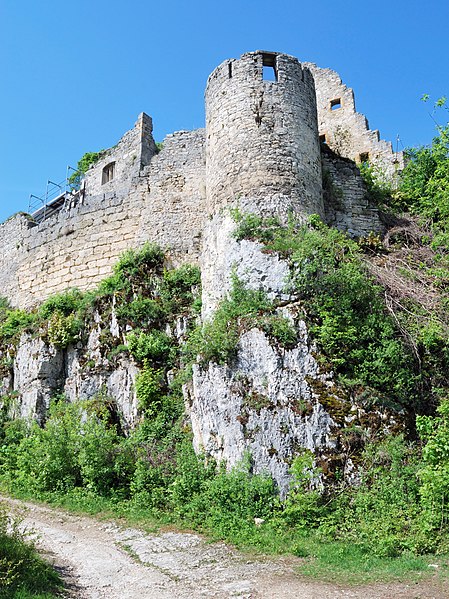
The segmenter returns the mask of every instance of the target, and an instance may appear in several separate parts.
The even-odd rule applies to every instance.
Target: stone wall
[[[201,262],[207,298],[205,311],[209,313],[229,287],[229,276],[235,259],[228,215],[222,208],[235,207],[262,215],[275,214],[285,218],[290,210],[300,217],[318,212],[332,225],[358,235],[381,230],[378,212],[367,200],[366,191],[355,164],[364,153],[393,170],[403,158],[392,153],[391,144],[378,140],[378,133],[368,130],[365,117],[355,111],[353,93],[333,71],[303,64],[293,57],[283,54],[259,51],[243,55],[240,60],[226,60],[209,77],[206,92],[206,130],[182,131],[167,136],[159,153],[152,137],[152,119],[142,112],[133,128],[87,172],[80,193],[68,195],[57,210],[47,211],[45,219],[35,222],[25,215],[18,215],[0,225],[0,271],[1,293],[18,306],[29,306],[69,287],[91,288],[111,273],[113,265],[124,250],[140,246],[147,241],[157,242],[166,250],[173,264]],[[318,133],[326,135],[327,148],[320,149]],[[338,98],[341,107],[332,111],[330,103]],[[273,81],[263,77],[265,70],[271,71]],[[322,187],[322,162],[326,184]],[[246,257],[236,262],[246,265]]]
[[[325,217],[326,223],[346,232],[353,237],[367,236],[370,232],[381,233],[383,228],[378,209],[370,201],[368,193],[358,168],[352,160],[341,157],[323,144],[322,152],[323,186],[324,203],[326,212]]]
[[[88,170],[85,176],[85,187],[86,193],[92,196],[118,191],[122,193],[133,185],[135,178],[139,176],[143,167],[149,164],[157,149],[152,134],[152,118],[141,112],[133,129],[127,132],[114,147],[105,151],[98,162]],[[105,170],[109,165],[113,165],[113,175],[111,181],[105,181]]]
[[[389,179],[394,179],[397,173],[404,165],[402,152],[394,153],[391,143],[380,139],[379,130],[369,130],[368,121],[364,115],[356,111],[354,92],[343,83],[339,75],[333,70],[320,68],[312,63],[304,63],[312,72],[315,83],[317,103],[319,135],[334,152],[357,163],[364,162],[379,166]]]
[[[122,180],[118,175],[109,183],[102,186],[102,193],[92,195],[89,191],[100,189],[92,181],[100,175],[106,158],[88,172],[85,197],[72,207],[67,206],[55,212],[45,220],[37,224],[24,215],[17,215],[0,226],[0,267],[2,292],[15,306],[32,306],[50,295],[72,287],[83,289],[92,288],[110,274],[121,253],[127,249],[140,246],[147,241],[156,242],[169,251],[175,262],[198,260],[200,236],[203,222],[204,188],[204,132],[178,132],[168,137],[161,152],[153,156],[145,170],[135,171],[132,181],[127,171]],[[130,149],[130,135],[126,134],[121,148],[127,145],[128,151],[123,155],[126,162]],[[139,142],[134,146],[137,152],[141,146],[139,137],[134,137]],[[120,154],[116,151],[108,156],[115,156],[117,161]]]
[[[181,131],[167,136],[164,141],[162,151],[154,157],[148,167],[144,169],[138,188],[143,197],[143,207],[140,225],[139,240],[152,239],[168,250],[174,263],[187,262],[194,263],[198,262],[205,216],[204,210],[206,193],[204,143],[205,133],[203,129],[194,131]]]

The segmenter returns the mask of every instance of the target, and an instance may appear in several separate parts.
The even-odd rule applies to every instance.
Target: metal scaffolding
[[[78,170],[70,166],[67,166],[66,176],[64,180],[58,183],[47,179],[47,181],[45,193],[40,196],[34,194],[30,194],[29,199],[28,211],[36,223],[40,223],[53,214],[63,208],[70,208],[74,205],[74,201],[84,192],[84,188],[82,180],[83,174]]]

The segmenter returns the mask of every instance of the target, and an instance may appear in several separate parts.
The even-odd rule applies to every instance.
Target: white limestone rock
[[[39,338],[34,338],[27,334],[23,334],[19,343],[13,366],[14,390],[19,396],[19,415],[26,418],[33,417],[40,423],[45,420],[51,397],[61,388],[64,372],[64,365],[63,352]]]
[[[107,369],[103,367],[95,369],[85,367],[80,364],[78,351],[70,348],[67,352],[67,375],[65,380],[64,391],[69,401],[73,402],[92,398],[98,394],[103,393],[114,400],[121,418],[123,427],[126,431],[137,422],[138,416],[137,401],[135,391],[135,381],[138,371],[136,365],[130,360],[123,356],[113,368]]]
[[[259,473],[266,472],[276,480],[282,496],[288,491],[290,480],[289,469],[291,462],[299,448],[306,448],[312,451],[332,449],[335,445],[332,431],[335,423],[319,402],[319,398],[308,383],[311,378],[329,387],[329,394],[334,392],[331,376],[319,373],[318,365],[309,348],[305,324],[302,320],[297,325],[300,340],[294,349],[288,350],[275,346],[261,330],[253,329],[243,334],[238,345],[236,358],[230,365],[218,365],[210,362],[205,369],[198,365],[194,367],[192,387],[185,391],[194,437],[194,443],[196,451],[203,451],[231,467],[240,461],[247,450],[251,454],[254,471]]]
[[[214,216],[205,227],[204,247],[208,250],[203,252],[201,259],[202,285],[202,316],[204,320],[210,318],[219,303],[231,288],[233,272],[250,289],[260,289],[265,291],[270,299],[278,298],[284,300],[291,299],[284,291],[289,273],[288,262],[280,259],[278,255],[264,252],[264,247],[261,243],[247,240],[237,241],[232,234],[237,225],[229,214],[221,213]]]

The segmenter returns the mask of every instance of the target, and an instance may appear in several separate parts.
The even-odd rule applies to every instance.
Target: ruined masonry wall
[[[324,188],[324,201],[326,209],[325,222],[356,237],[367,236],[372,232],[378,232],[383,229],[377,208],[370,204],[366,190],[358,168],[353,161],[340,157],[330,150],[324,147],[322,154],[322,161]]]
[[[92,288],[112,272],[112,268],[123,250],[140,246],[146,241],[153,241],[172,251],[174,262],[188,261],[195,262],[198,258],[198,242],[203,219],[204,183],[203,132],[190,132],[170,135],[163,150],[152,159],[143,176],[137,177],[127,192],[117,184],[117,190],[95,195],[86,195],[83,202],[68,210],[61,210],[36,226],[25,215],[18,215],[0,226],[0,268],[2,288],[0,294],[7,297],[15,306],[28,306],[38,303],[50,295],[72,287],[83,289]],[[182,218],[182,206],[189,206],[189,218]]]
[[[378,140],[378,132],[369,130],[364,116],[356,112],[352,90],[346,87],[334,71],[322,69],[285,54],[258,51],[244,54],[239,60],[226,60],[209,77],[206,92],[206,130],[181,131],[166,137],[162,151],[158,153],[152,134],[152,119],[142,112],[134,127],[88,171],[81,191],[70,196],[65,206],[38,224],[25,215],[17,215],[0,225],[0,295],[5,296],[16,306],[32,306],[53,294],[72,287],[86,289],[94,287],[111,272],[122,251],[154,241],[163,247],[174,265],[184,262],[200,263],[203,273],[205,315],[213,309],[228,287],[230,273],[235,261],[243,273],[250,261],[256,275],[254,285],[266,280],[265,264],[257,252],[239,254],[231,243],[233,223],[226,208],[238,207],[244,212],[285,217],[292,209],[299,217],[318,212],[330,224],[356,235],[382,230],[378,212],[368,203],[364,186],[354,162],[365,152],[393,173],[403,158],[392,153],[391,144]],[[267,293],[282,294],[281,285],[267,284]],[[263,68],[273,69],[274,81],[263,79]],[[113,178],[105,183],[103,174],[114,163]],[[326,133],[327,148],[320,148],[319,134]],[[330,110],[331,99],[341,100],[341,108]],[[328,179],[323,191],[322,171]]]
[[[151,238],[165,248],[170,248],[170,256],[176,265],[182,262],[197,263],[200,254],[202,233],[204,226],[205,214],[204,210],[206,190],[205,177],[205,164],[204,145],[205,133],[203,129],[194,131],[181,131],[167,136],[164,141],[162,150],[143,171],[139,187],[143,196],[143,206],[139,231],[139,243]]]
[[[141,169],[149,163],[157,150],[152,135],[153,126],[151,117],[141,112],[133,129],[127,132],[114,147],[106,150],[100,160],[86,172],[85,179],[86,194],[93,195],[115,191],[119,185],[121,190],[128,190],[133,184],[135,178],[139,176]],[[102,183],[102,175],[104,167],[114,162],[114,178],[108,183]]]
[[[315,83],[317,103],[319,135],[325,137],[327,145],[340,156],[351,159],[357,163],[361,163],[361,156],[366,155],[370,164],[379,166],[390,180],[404,167],[403,152],[394,153],[391,143],[380,139],[379,130],[370,130],[366,117],[356,111],[354,95],[353,90],[345,85],[338,74],[333,70],[320,68],[312,63],[304,63],[312,72]],[[340,107],[332,109],[331,102],[340,100]]]

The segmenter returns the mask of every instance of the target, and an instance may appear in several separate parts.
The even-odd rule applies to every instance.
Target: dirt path
[[[336,586],[306,580],[295,574],[295,566],[301,561],[293,559],[256,559],[243,555],[221,543],[208,543],[198,535],[185,533],[169,532],[158,534],[148,534],[135,529],[121,528],[115,524],[103,522],[32,504],[8,500],[19,508],[26,507],[23,524],[38,537],[38,546],[51,557],[66,580],[69,589],[68,596],[81,599],[194,599],[206,598],[225,599],[231,598],[248,599],[321,599],[355,598],[366,599],[448,599],[449,595],[435,582],[428,581],[414,584],[371,585],[357,588]]]

